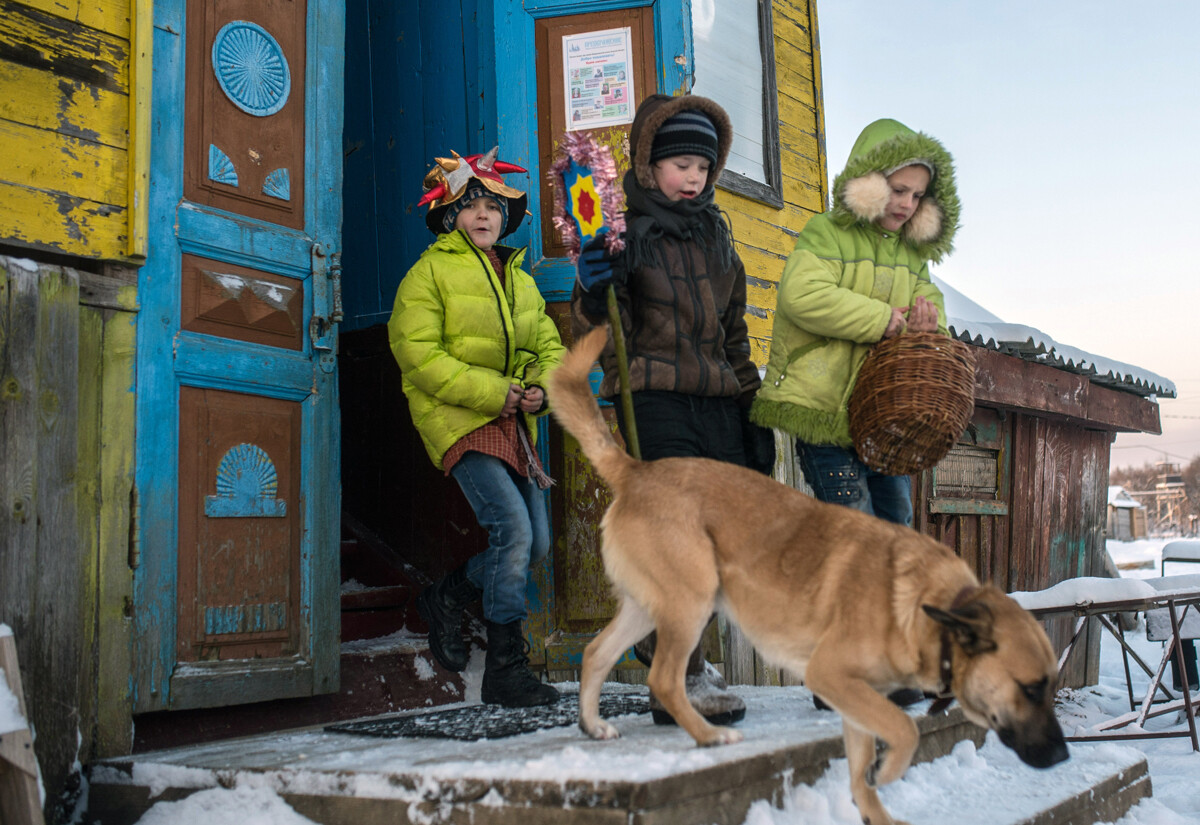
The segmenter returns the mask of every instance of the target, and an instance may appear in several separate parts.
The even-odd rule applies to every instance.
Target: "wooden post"
[[[23,729],[0,733],[0,822],[13,825],[44,825],[38,787],[38,769],[30,731],[27,724]],[[8,689],[15,695],[21,717],[28,719],[23,693],[14,637],[6,626],[0,625],[0,669],[6,678]]]

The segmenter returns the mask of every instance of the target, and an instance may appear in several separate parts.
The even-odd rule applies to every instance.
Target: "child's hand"
[[[541,387],[533,386],[524,390],[520,403],[520,409],[525,412],[530,414],[537,413],[542,407],[544,403],[545,397],[544,391]]]
[[[895,337],[904,331],[907,323],[905,315],[905,308],[892,308],[892,313],[888,325],[883,334],[882,339],[889,339]]]
[[[603,226],[592,239],[582,247],[576,263],[578,280],[583,289],[588,292],[603,289],[611,283],[621,283],[623,273],[616,257],[608,252],[605,245],[605,238],[608,228]]]
[[[522,399],[523,390],[519,385],[513,384],[509,387],[508,394],[503,408],[499,417],[509,417],[515,414],[519,409]]]
[[[908,330],[915,332],[936,332],[938,327],[938,307],[922,296],[918,296],[908,311],[907,324]]]

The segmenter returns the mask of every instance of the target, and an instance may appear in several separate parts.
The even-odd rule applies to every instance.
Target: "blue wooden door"
[[[150,255],[139,279],[136,529],[130,552],[134,568],[135,712],[227,705],[335,691],[338,686],[339,428],[335,355],[340,268],[343,3],[325,0],[166,0],[154,3]]]

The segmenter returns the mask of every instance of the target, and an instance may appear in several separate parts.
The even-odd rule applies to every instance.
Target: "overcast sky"
[[[1200,454],[1200,267],[1197,253],[1200,179],[1200,1],[1150,0],[1140,3],[1112,0],[1008,0],[1001,2],[817,0],[830,179],[842,168],[860,128],[879,117],[891,117],[941,140],[955,158],[963,215],[955,253],[934,270],[939,276],[1007,322],[1033,326],[1063,344],[1150,370],[1175,382],[1179,399],[1162,401],[1163,436],[1119,436],[1111,453],[1114,468],[1167,459],[1184,464]]]

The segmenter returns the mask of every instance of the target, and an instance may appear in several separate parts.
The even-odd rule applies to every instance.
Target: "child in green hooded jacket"
[[[812,217],[801,232],[781,276],[766,377],[751,409],[751,418],[760,425],[778,429],[795,436],[798,459],[806,480],[820,500],[847,505],[898,524],[912,525],[911,479],[880,474],[866,467],[855,454],[849,430],[848,404],[859,371],[873,344],[907,330],[947,333],[943,295],[930,279],[928,265],[950,253],[960,211],[951,156],[938,141],[888,118],[867,125],[855,143],[844,171],[835,179],[832,210]]]
[[[907,527],[914,518],[910,477],[880,474],[866,466],[855,453],[849,429],[848,405],[861,366],[875,343],[909,330],[947,334],[943,295],[930,279],[928,265],[950,253],[960,211],[951,156],[938,141],[888,118],[868,124],[856,141],[844,171],[835,179],[832,209],[811,218],[799,236],[781,277],[769,359],[764,381],[750,411],[753,422],[794,435],[798,460],[806,482],[819,500],[848,506]],[[902,706],[921,700],[919,690],[896,690],[889,698]]]

